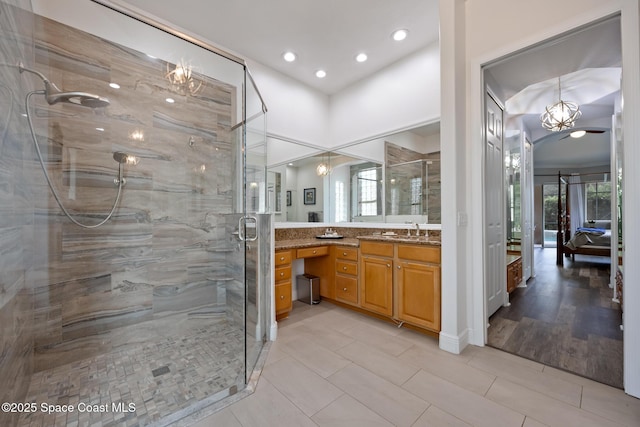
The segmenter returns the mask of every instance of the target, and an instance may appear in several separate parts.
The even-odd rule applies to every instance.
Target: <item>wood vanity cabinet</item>
[[[398,306],[397,319],[435,331],[440,331],[441,294],[440,283],[440,248],[424,246],[398,244],[397,249],[396,280],[397,286]]]
[[[523,275],[522,270],[522,260],[521,256],[507,254],[508,261],[507,270],[507,292],[510,293],[515,289],[522,280]]]
[[[278,320],[287,317],[292,308],[292,270],[291,266],[292,258],[292,251],[290,250],[275,251],[275,285],[274,290],[276,319]]]
[[[393,266],[394,244],[390,243],[363,241],[360,247],[361,258],[360,265],[360,307],[384,315],[389,316],[393,316]]]
[[[354,305],[358,305],[358,251],[356,248],[337,246],[335,248],[335,299],[344,303]]]

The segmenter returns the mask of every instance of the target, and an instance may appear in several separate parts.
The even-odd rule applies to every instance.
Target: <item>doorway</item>
[[[587,173],[593,168],[611,169],[612,161],[611,124],[620,100],[621,50],[620,16],[600,21],[483,66],[484,87],[490,87],[504,105],[504,168],[490,172],[489,156],[486,156],[485,171],[508,178],[518,173],[523,180],[530,176],[529,185],[519,184],[521,203],[508,199],[513,193],[513,180],[504,179],[503,215],[506,233],[503,241],[510,263],[519,260],[520,266],[504,263],[497,266],[485,253],[485,277],[500,274],[507,277],[504,289],[508,292],[504,303],[494,314],[488,309],[489,323],[487,343],[500,349],[622,388],[622,349],[621,312],[609,285],[612,270],[618,267],[610,258],[581,256],[559,268],[555,265],[557,233],[566,219],[558,209],[557,198],[566,198],[559,187],[537,177],[557,173],[560,168],[571,173]],[[548,130],[541,126],[541,111],[562,100],[578,102],[581,117],[567,129]],[[526,137],[530,138],[533,155],[532,175],[527,175],[522,161],[515,167],[506,142],[515,135],[519,135],[514,151],[524,153],[526,149]],[[541,186],[543,208],[536,211],[543,217],[532,220],[526,215],[534,211],[532,204],[526,206],[527,200],[533,200],[534,186]],[[532,236],[534,223],[542,223],[541,245],[534,248]],[[598,92],[595,82],[600,74],[612,83],[605,92]],[[491,206],[491,180],[485,176],[485,207]],[[585,131],[587,139],[578,140],[569,134],[576,129]],[[525,273],[528,267],[536,272],[530,280]],[[520,215],[514,215],[514,206],[520,206]],[[484,289],[491,289],[491,283],[487,281]],[[511,274],[514,267],[520,274]],[[516,283],[509,282],[513,276]]]

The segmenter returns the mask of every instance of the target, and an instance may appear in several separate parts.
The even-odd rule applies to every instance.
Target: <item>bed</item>
[[[570,222],[570,207],[568,203],[564,207],[562,204],[562,197],[558,197],[558,221],[559,227],[557,238],[557,265],[563,266],[565,256],[571,256],[574,261],[576,254],[608,257],[611,258],[611,226],[610,221],[594,221],[586,222],[575,230],[571,230]],[[569,201],[570,185],[559,173],[558,177],[559,189],[564,185],[566,197]]]

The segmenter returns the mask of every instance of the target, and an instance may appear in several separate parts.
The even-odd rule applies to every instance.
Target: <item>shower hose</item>
[[[117,180],[118,188],[117,194],[113,205],[106,218],[96,224],[91,225],[83,224],[74,218],[63,205],[59,196],[52,183],[44,163],[33,124],[29,106],[30,98],[35,94],[45,95],[45,91],[40,90],[36,91],[32,91],[27,94],[25,100],[25,107],[27,119],[30,131],[35,147],[40,164],[49,187],[59,207],[70,221],[83,228],[90,229],[96,228],[102,226],[111,218],[115,211],[121,196],[122,188],[124,184],[122,163],[119,163],[118,178]]]

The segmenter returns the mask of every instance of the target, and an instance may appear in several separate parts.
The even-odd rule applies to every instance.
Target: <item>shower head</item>
[[[121,164],[137,165],[139,161],[139,158],[135,156],[122,152],[117,151],[113,153],[113,157],[115,161]]]
[[[83,92],[74,91],[72,92],[63,92],[40,72],[27,68],[20,62],[18,66],[20,73],[25,72],[25,71],[36,75],[42,79],[45,86],[44,95],[48,103],[51,105],[61,102],[84,106],[92,108],[97,108],[106,107],[111,104],[108,99],[94,94]]]
[[[61,102],[74,104],[92,108],[97,108],[106,107],[110,105],[109,99],[93,94],[84,92],[57,92],[51,93],[48,90],[45,94],[47,102],[51,105]]]

